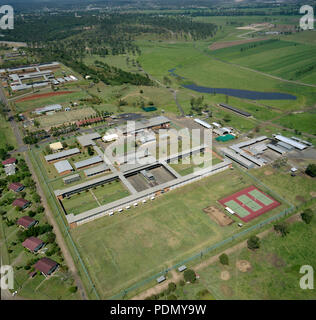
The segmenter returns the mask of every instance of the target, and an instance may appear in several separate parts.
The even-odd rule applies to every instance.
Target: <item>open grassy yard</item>
[[[289,234],[283,238],[274,232],[262,239],[260,248],[254,252],[246,248],[229,255],[229,266],[223,266],[218,262],[204,269],[199,271],[200,281],[209,289],[216,299],[261,300],[265,300],[269,299],[276,300],[286,299],[293,300],[314,300],[316,296],[315,290],[302,290],[299,285],[299,281],[303,275],[299,273],[301,266],[306,265],[316,266],[316,254],[315,243],[316,221],[314,218],[310,226],[301,221],[292,223],[289,228]],[[241,272],[236,266],[236,261],[245,260],[250,262],[251,267],[249,271],[245,272]],[[228,271],[230,279],[226,280],[221,280],[221,272]]]
[[[275,121],[276,123],[280,124],[285,127],[292,129],[295,129],[301,132],[309,133],[315,135],[316,133],[315,122],[316,124],[316,113],[315,111],[313,112],[293,113],[285,116]]]
[[[124,187],[122,183],[118,181],[119,182],[111,182],[101,186],[81,192],[80,194],[76,194],[68,198],[63,199],[62,202],[67,214],[73,213],[75,215],[94,208],[120,199],[129,195],[129,193]]]
[[[91,190],[92,192],[95,196],[100,204],[103,205],[117,200],[125,197],[129,195],[129,193],[127,189],[126,189],[121,181],[115,181],[107,183],[103,186],[98,187],[95,189]]]
[[[303,173],[301,173],[294,177],[290,176],[290,170],[291,166],[288,165],[279,169],[274,169],[270,166],[266,166],[262,168],[258,169],[251,169],[249,172],[262,181],[266,185],[270,187],[280,195],[284,198],[289,201],[294,205],[298,205],[312,198],[312,192],[316,190],[316,181],[312,178]]]
[[[233,234],[239,230],[236,223],[226,227],[220,227],[201,210],[210,205],[219,205],[215,202],[221,198],[252,184],[254,182],[235,171],[228,170],[221,173],[167,193],[151,202],[110,217],[99,219],[80,226],[71,231],[75,241],[98,291],[102,298],[110,297],[124,289],[168,267]],[[283,205],[277,209],[260,217],[247,225],[261,221],[285,208]]]
[[[40,122],[41,127],[48,128],[53,127],[51,126],[56,126],[67,123],[68,122],[73,122],[77,120],[81,120],[89,117],[93,115],[95,115],[95,113],[94,109],[90,107],[85,107],[87,108],[80,108],[68,111],[64,111],[58,112],[52,115],[44,115],[36,119]]]
[[[62,202],[63,205],[67,214],[71,214],[71,213],[75,215],[94,208],[98,206],[97,202],[90,191],[88,190],[80,193],[81,194],[76,194],[68,198],[63,199]]]
[[[6,144],[12,145],[12,146],[16,147],[16,142],[15,135],[14,135],[9,122],[5,120],[5,119],[1,113],[0,116],[0,148],[5,148],[6,146]]]

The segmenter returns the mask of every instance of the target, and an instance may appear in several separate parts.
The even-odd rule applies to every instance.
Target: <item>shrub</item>
[[[309,164],[306,169],[305,173],[308,175],[312,177],[316,177],[316,164]]]
[[[250,237],[247,241],[247,245],[249,249],[254,250],[259,248],[260,246],[260,239],[256,236],[254,235]]]
[[[229,259],[227,255],[227,254],[224,253],[219,256],[220,263],[224,265],[228,265],[229,263]]]
[[[287,224],[283,222],[284,223],[279,223],[274,225],[274,230],[279,233],[280,233],[282,237],[284,237],[289,233],[288,226]]]
[[[69,288],[69,290],[72,294],[73,293],[77,292],[78,289],[77,286],[73,286]]]
[[[184,280],[188,282],[192,282],[191,283],[195,282],[196,278],[196,276],[195,272],[191,269],[188,269],[184,271]]]
[[[181,285],[179,286],[184,286],[185,285],[185,281],[181,280],[180,280],[179,284]]]
[[[302,214],[301,212],[301,217],[303,221],[307,224],[310,224],[311,220],[312,221],[314,213],[311,209],[306,209]]]
[[[171,295],[170,295],[166,298],[169,300],[177,300],[177,296],[173,294]]]

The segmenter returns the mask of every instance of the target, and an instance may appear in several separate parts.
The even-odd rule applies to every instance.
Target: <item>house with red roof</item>
[[[22,244],[23,247],[29,250],[34,253],[35,253],[44,246],[44,242],[38,238],[32,236],[32,237],[27,238]]]
[[[28,229],[32,227],[38,223],[38,221],[28,216],[24,216],[20,218],[19,218],[16,223],[20,226],[25,229]]]
[[[12,204],[13,206],[22,208],[23,209],[24,209],[29,206],[30,202],[22,198],[17,198],[19,199],[14,200]]]
[[[13,182],[15,183],[11,183],[8,188],[11,190],[13,190],[15,192],[19,192],[23,190],[24,188],[24,187],[21,183],[17,182]]]
[[[59,266],[58,263],[51,259],[45,257],[37,261],[35,265],[34,264],[35,269],[39,271],[46,277],[52,274],[58,267]]]
[[[5,166],[13,164],[15,164],[17,160],[15,159],[17,158],[12,158],[14,157],[10,158],[9,158],[3,161],[2,160],[2,165]]]

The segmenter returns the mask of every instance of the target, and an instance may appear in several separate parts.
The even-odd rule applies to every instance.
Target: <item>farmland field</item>
[[[316,52],[316,46],[314,45],[300,43],[288,41],[269,40],[267,41],[260,41],[217,50],[211,53],[217,58],[255,69],[263,72],[272,74],[290,80],[299,80],[308,83],[315,84],[316,78],[316,66],[314,57]]]
[[[116,293],[149,276],[161,271],[165,268],[232,234],[238,230],[235,223],[229,226],[221,227],[214,222],[203,212],[203,208],[216,204],[217,200],[228,194],[239,190],[251,184],[248,178],[240,175],[237,171],[233,172],[229,170],[165,194],[152,202],[110,217],[99,219],[77,227],[71,231],[75,241],[98,291],[103,298],[109,297]],[[282,210],[284,205],[254,220],[254,222],[258,222]]]

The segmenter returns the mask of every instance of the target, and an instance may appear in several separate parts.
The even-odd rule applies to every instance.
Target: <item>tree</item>
[[[274,230],[279,233],[280,233],[282,237],[285,237],[289,232],[287,224],[283,222],[284,223],[279,223],[274,225]]]
[[[196,276],[195,272],[191,269],[188,269],[184,271],[184,280],[188,282],[192,282],[191,283],[195,282],[196,278]]]
[[[314,214],[314,212],[310,209],[306,209],[302,214],[301,212],[301,217],[303,221],[307,224],[310,224],[311,220],[312,221]]]
[[[229,259],[227,255],[227,254],[224,253],[220,255],[219,259],[221,264],[226,265],[230,264],[229,263]]]
[[[308,175],[312,177],[316,177],[316,164],[309,164],[306,169],[305,172]]]
[[[231,120],[231,116],[228,114],[226,114],[223,119],[225,122],[230,122]]]
[[[260,248],[260,239],[256,236],[254,235],[250,237],[247,241],[247,245],[249,249],[254,250]]]
[[[90,156],[94,154],[94,151],[92,147],[90,146],[88,146],[88,153]]]

